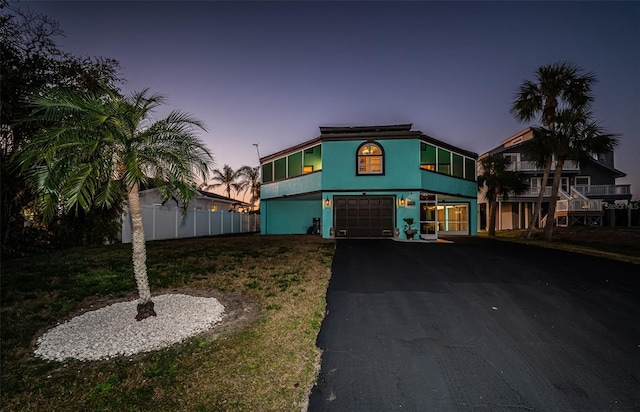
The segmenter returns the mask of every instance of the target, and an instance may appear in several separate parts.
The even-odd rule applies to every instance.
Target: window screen
[[[438,148],[438,172],[446,174],[451,174],[451,153],[450,151]]]
[[[311,148],[304,150],[304,168],[306,172],[317,171],[322,169],[321,145],[318,145]]]
[[[275,160],[274,163],[274,180],[281,180],[286,178],[286,158],[280,158],[282,159]]]
[[[302,152],[298,152],[288,156],[288,177],[294,177],[302,174]]]
[[[436,147],[425,143],[421,143],[420,159],[421,163],[421,168],[427,170],[436,171]]]
[[[453,165],[452,175],[457,177],[462,178],[464,177],[463,160],[462,156],[455,153],[452,153],[452,167]]]
[[[476,164],[474,160],[473,159],[465,158],[465,179],[475,181],[476,179]]]
[[[271,182],[273,179],[273,163],[269,162],[271,163],[267,163],[262,166],[262,181],[266,183],[267,182]]]

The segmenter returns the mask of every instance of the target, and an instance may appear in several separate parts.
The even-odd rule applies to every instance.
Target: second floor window
[[[357,158],[357,174],[383,174],[384,167],[384,154],[382,148],[378,144],[371,142],[367,142],[358,147]]]

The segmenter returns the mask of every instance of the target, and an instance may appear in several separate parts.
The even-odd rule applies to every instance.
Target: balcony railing
[[[603,210],[602,201],[598,199],[594,200],[572,199],[566,200],[558,200],[556,207],[556,212],[592,212],[597,211],[599,212]]]
[[[588,197],[606,196],[623,195],[631,195],[630,185],[574,185],[573,189],[583,194]]]
[[[517,162],[513,162],[508,166],[507,170],[516,171],[542,171],[545,169],[542,167],[538,167],[534,161],[521,161]],[[564,172],[565,171],[579,171],[579,165],[576,161],[570,160],[565,160],[562,168]],[[555,160],[552,164],[551,170],[555,170],[557,163]]]
[[[540,187],[530,187],[529,189],[518,196],[519,197],[538,197],[540,193]],[[558,199],[566,199],[570,197],[565,191],[559,188],[558,195]],[[551,186],[545,186],[543,197],[551,197],[552,188]]]
[[[538,197],[540,193],[541,188],[539,187],[531,187],[527,190],[518,196],[525,197]],[[552,188],[551,186],[547,186],[544,190],[544,197],[550,197],[551,195]]]

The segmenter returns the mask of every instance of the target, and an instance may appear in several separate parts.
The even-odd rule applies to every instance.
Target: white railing
[[[540,192],[541,188],[537,187],[530,187],[527,191],[523,192],[520,196],[525,197],[538,197]],[[552,188],[550,186],[546,186],[544,190],[544,197],[550,197],[551,195]]]
[[[574,185],[572,188],[571,186],[571,196],[580,198],[584,200],[588,200],[588,197],[587,197],[582,193],[576,189]]]
[[[538,197],[540,192],[540,187],[530,187],[528,190],[519,195],[519,197]],[[569,194],[560,188],[559,187],[558,194],[558,199],[570,199],[571,197]],[[545,188],[543,197],[551,197],[552,188],[550,185]]]
[[[602,200],[596,199],[585,200],[581,199],[573,199],[569,201],[569,211],[575,211],[573,212],[584,211],[589,211],[587,212],[596,211],[602,211],[603,209]]]
[[[569,207],[569,205],[568,200],[558,200],[556,204],[556,213],[560,212],[564,212],[568,211]]]
[[[565,200],[558,200],[556,206],[556,212],[591,212],[598,211],[598,212],[603,211],[602,200],[594,200],[572,199],[567,199]]]
[[[252,232],[260,231],[260,215],[252,214],[219,211],[215,212],[204,210],[190,209],[184,217],[181,209],[171,209],[156,207],[148,207],[142,206],[143,223],[145,234],[145,240],[149,241],[154,240],[183,238]],[[132,237],[132,228],[130,215],[126,209],[122,219],[122,243],[131,243]]]
[[[587,196],[595,196],[618,195],[631,195],[630,185],[574,185],[573,188],[577,191]]]
[[[543,171],[545,168],[537,166],[535,161],[520,161],[510,163],[506,170],[519,171]],[[579,165],[576,161],[570,160],[565,160],[562,169],[568,171],[576,171],[580,170]],[[553,160],[551,170],[555,170],[556,168],[557,162]]]

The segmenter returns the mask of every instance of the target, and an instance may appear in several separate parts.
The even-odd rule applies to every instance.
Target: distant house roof
[[[202,199],[209,200],[227,204],[240,206],[247,207],[252,205],[250,204],[239,200],[224,196],[214,193],[201,190],[196,190],[196,199]],[[141,190],[140,192],[141,194],[146,192],[157,191],[157,188],[151,188],[149,189]],[[165,200],[167,201],[172,200],[179,206],[179,201],[174,198]]]
[[[518,148],[525,142],[534,138],[532,126],[527,128],[503,140],[500,145],[481,155],[480,158],[486,157],[487,155],[507,152],[514,148]],[[599,160],[587,158],[586,161],[601,168],[605,169],[612,173],[616,177],[625,177],[627,174],[615,168],[610,166]]]
[[[211,200],[243,206],[250,206],[252,205],[243,201],[224,196],[211,192],[201,190],[197,190],[201,197],[210,199]]]

